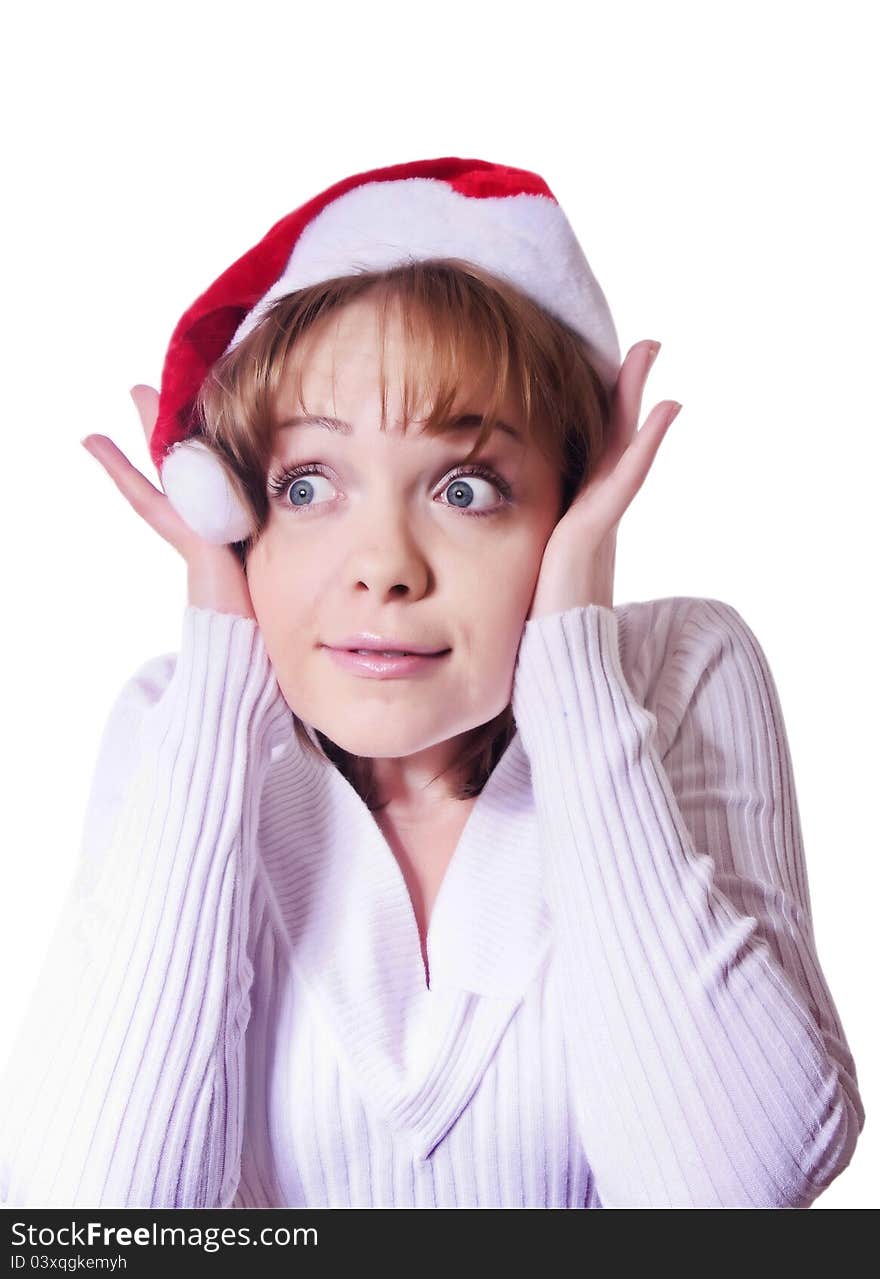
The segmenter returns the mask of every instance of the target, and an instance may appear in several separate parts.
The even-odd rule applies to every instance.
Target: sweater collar
[[[410,1134],[417,1155],[425,1158],[466,1105],[506,1027],[549,950],[551,926],[543,891],[543,866],[528,761],[517,730],[473,805],[433,905],[427,938],[430,990],[426,985],[416,919],[402,871],[375,818],[346,778],[328,761],[307,756],[294,737],[274,751],[262,799],[258,842],[270,900],[294,969],[311,992],[352,1071],[352,1084],[394,1127]]]

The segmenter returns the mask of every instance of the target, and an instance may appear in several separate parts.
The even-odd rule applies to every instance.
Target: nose
[[[346,569],[351,584],[358,590],[370,590],[380,601],[404,595],[419,599],[428,590],[432,574],[424,547],[416,536],[403,504],[389,496],[385,503],[371,504],[371,508],[352,530],[353,543]]]

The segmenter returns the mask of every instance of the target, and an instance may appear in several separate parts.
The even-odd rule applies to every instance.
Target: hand
[[[639,431],[637,427],[644,385],[660,344],[645,341],[631,348],[621,367],[612,397],[610,430],[606,448],[547,541],[527,620],[591,603],[613,608],[613,578],[617,528],[623,514],[646,478],[667,429],[682,406],[674,401],[664,401],[655,406]]]
[[[175,511],[164,492],[157,488],[134,466],[109,437],[93,433],[82,440],[83,445],[102,465],[138,515],[183,556],[188,566],[188,601],[190,605],[256,619],[244,570],[231,546],[219,546],[207,542],[195,533]],[[137,384],[130,393],[138,411],[148,444],[151,438],[158,411],[159,395],[153,387]]]

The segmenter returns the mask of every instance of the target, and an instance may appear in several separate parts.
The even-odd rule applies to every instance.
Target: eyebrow
[[[352,424],[335,417],[322,415],[299,415],[283,419],[278,425],[279,431],[298,427],[317,426],[327,430],[345,435],[352,435]],[[485,421],[483,414],[462,414],[445,425],[443,433],[448,433],[479,429]],[[520,432],[502,420],[497,420],[495,429],[507,434],[519,443],[523,442]]]

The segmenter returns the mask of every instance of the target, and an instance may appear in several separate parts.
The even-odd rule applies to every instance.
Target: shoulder
[[[764,695],[775,690],[765,654],[755,633],[735,606],[717,598],[673,596],[618,604],[613,610],[618,619],[618,642],[622,672],[636,698],[657,717],[661,740],[670,741],[697,692],[716,676],[736,692],[736,696],[749,696],[753,689]]]
[[[666,665],[671,651],[683,646],[698,655],[701,644],[716,649],[720,642],[754,642],[754,634],[740,612],[730,603],[715,598],[671,596],[651,600],[627,602],[615,606],[613,610],[618,619],[618,637],[622,658],[635,668],[649,667],[656,673]]]
[[[747,627],[741,613],[728,602],[708,597],[672,596],[648,600],[628,602],[616,605],[613,610],[618,619],[621,651],[633,656],[650,657],[653,663],[662,662],[671,645],[685,633],[710,634],[728,634]]]

